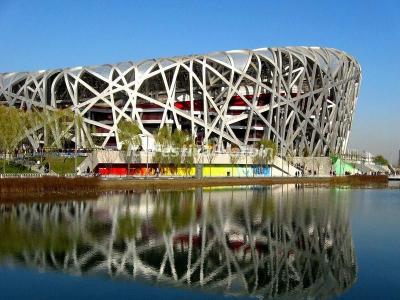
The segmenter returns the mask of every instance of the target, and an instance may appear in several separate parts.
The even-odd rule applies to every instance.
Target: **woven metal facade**
[[[134,62],[33,72],[9,73],[0,74],[0,103],[28,109],[34,106],[47,109],[70,108],[83,117],[83,127],[76,143],[81,147],[95,144],[100,147],[120,147],[117,126],[122,119],[132,119],[137,121],[144,134],[152,134],[159,128],[168,124],[175,128],[191,132],[199,146],[213,141],[221,150],[236,145],[242,148],[263,139],[271,139],[281,146],[284,153],[320,155],[345,151],[361,79],[361,69],[357,62],[346,53],[333,49],[310,47],[288,47],[230,51],[209,54],[156,59]]]

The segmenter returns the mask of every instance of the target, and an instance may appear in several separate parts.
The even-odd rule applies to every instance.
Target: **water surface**
[[[289,186],[196,189],[184,192],[150,191],[143,193],[115,193],[105,194],[95,201],[74,201],[54,203],[0,204],[0,288],[5,299],[85,299],[89,298],[104,299],[117,298],[202,299],[206,298],[325,299],[333,298],[354,299],[398,299],[400,294],[398,280],[400,239],[397,231],[400,227],[400,191],[397,187],[374,189],[360,189]]]

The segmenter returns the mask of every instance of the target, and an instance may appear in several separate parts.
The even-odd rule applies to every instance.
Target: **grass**
[[[12,174],[31,173],[35,173],[35,172],[24,166],[20,164],[16,163],[12,161],[6,161],[5,164],[5,173],[8,174]],[[2,160],[0,160],[0,173],[3,173],[3,165],[4,161]]]
[[[75,166],[74,157],[46,156],[41,164],[43,165],[47,162],[50,166],[51,170],[60,175],[70,174],[75,172]],[[32,173],[36,173],[25,166],[20,164],[13,161],[6,161],[5,168],[5,173],[10,174]],[[77,157],[77,166],[86,158],[84,157]],[[0,160],[0,173],[3,173],[3,160]],[[33,163],[40,159],[40,157],[33,158],[26,158],[31,160]]]
[[[94,177],[82,178],[84,177],[71,178],[59,177],[45,176],[47,177],[35,178],[4,178],[0,180],[0,193],[7,193],[20,192],[24,193],[35,192],[55,192],[84,191],[93,191],[97,189],[100,181],[100,179]]]
[[[72,157],[65,157],[51,156],[47,156],[42,163],[43,165],[47,162],[49,163],[50,167],[51,170],[58,174],[63,175],[76,172],[75,171],[75,165],[74,158]],[[77,166],[86,158],[84,157],[77,157]]]
[[[25,198],[25,199],[38,197],[39,198],[53,198],[51,197],[59,198],[64,195],[80,196],[94,194],[98,193],[100,179],[96,178],[73,178],[57,177],[45,176],[47,177],[35,178],[6,178],[0,179],[0,199],[3,201],[11,201],[17,198]]]
[[[249,185],[299,184],[303,185],[322,186],[362,187],[377,186],[387,185],[387,176],[377,175],[379,176],[349,176],[317,178],[308,177],[272,178],[208,178],[196,179],[192,178],[162,179],[148,178],[150,179],[104,180],[94,177],[90,178],[80,177],[76,178],[54,177],[49,176],[40,178],[12,178],[0,179],[0,202],[12,202],[36,200],[44,201],[51,201],[71,198],[89,199],[94,197],[102,192],[111,191],[137,191],[149,189],[182,190],[198,187],[226,186]]]

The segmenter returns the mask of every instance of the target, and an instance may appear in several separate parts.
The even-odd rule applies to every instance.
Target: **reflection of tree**
[[[118,220],[118,237],[123,239],[126,238],[134,238],[138,235],[138,231],[140,228],[140,222],[141,224],[140,216],[137,215],[133,216],[129,215],[131,214],[127,214],[123,216],[121,216]]]
[[[171,232],[171,230],[179,230],[186,227],[190,224],[192,208],[193,208],[193,203],[188,200],[193,197],[193,192],[177,191],[171,192],[160,192],[157,196],[154,203],[154,210],[152,218],[153,225],[160,234],[162,233]]]
[[[111,275],[146,278],[150,280],[181,285],[199,286],[203,288],[233,294],[261,296],[272,298],[293,294],[300,298],[323,298],[341,293],[354,282],[356,274],[355,259],[346,206],[342,201],[336,201],[322,190],[294,191],[281,190],[274,194],[271,189],[235,190],[235,191],[171,192],[110,195],[96,202],[56,204],[39,204],[8,206],[0,206],[1,219],[0,233],[3,238],[0,242],[0,257],[13,255],[15,261],[45,269],[61,269],[75,274],[105,272]],[[38,245],[30,244],[28,236],[40,241]]]
[[[55,226],[49,222],[45,222],[37,225],[41,228],[40,232],[31,227],[22,225],[15,216],[8,216],[1,219],[0,226],[0,236],[8,238],[6,239],[0,239],[0,256],[11,255],[17,255],[24,251],[44,251],[53,253],[62,253],[66,251],[71,250],[74,242],[79,239],[78,233],[72,230],[62,223]]]

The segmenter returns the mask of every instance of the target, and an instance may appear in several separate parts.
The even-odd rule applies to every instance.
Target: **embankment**
[[[154,178],[140,179],[136,178],[122,179],[78,178],[49,177],[35,178],[20,178],[0,179],[0,201],[11,201],[14,199],[61,199],[71,197],[75,199],[80,199],[94,197],[102,192],[110,191],[158,189],[175,189],[180,190],[199,187],[227,186],[250,185],[296,184],[309,185],[342,186],[368,186],[383,185],[387,184],[388,180],[387,176],[376,175],[378,176],[353,176],[331,177],[295,177],[281,178],[277,177],[271,178],[204,178],[200,179],[188,178]]]
[[[4,178],[0,179],[0,202],[27,201],[51,201],[74,198],[75,200],[92,198],[100,193],[99,188],[101,184],[101,180],[98,178],[70,178],[46,176],[47,177],[35,178]]]
[[[262,185],[285,184],[304,184],[327,185],[336,185],[363,186],[381,184],[386,184],[388,181],[386,176],[343,176],[341,177],[291,177],[243,178],[204,178],[200,179],[186,178],[177,178],[171,179],[159,178],[127,180],[117,180],[113,179],[109,180],[103,180],[101,183],[101,189],[106,190],[121,190],[144,189],[183,189],[199,187],[226,186],[251,185]]]

